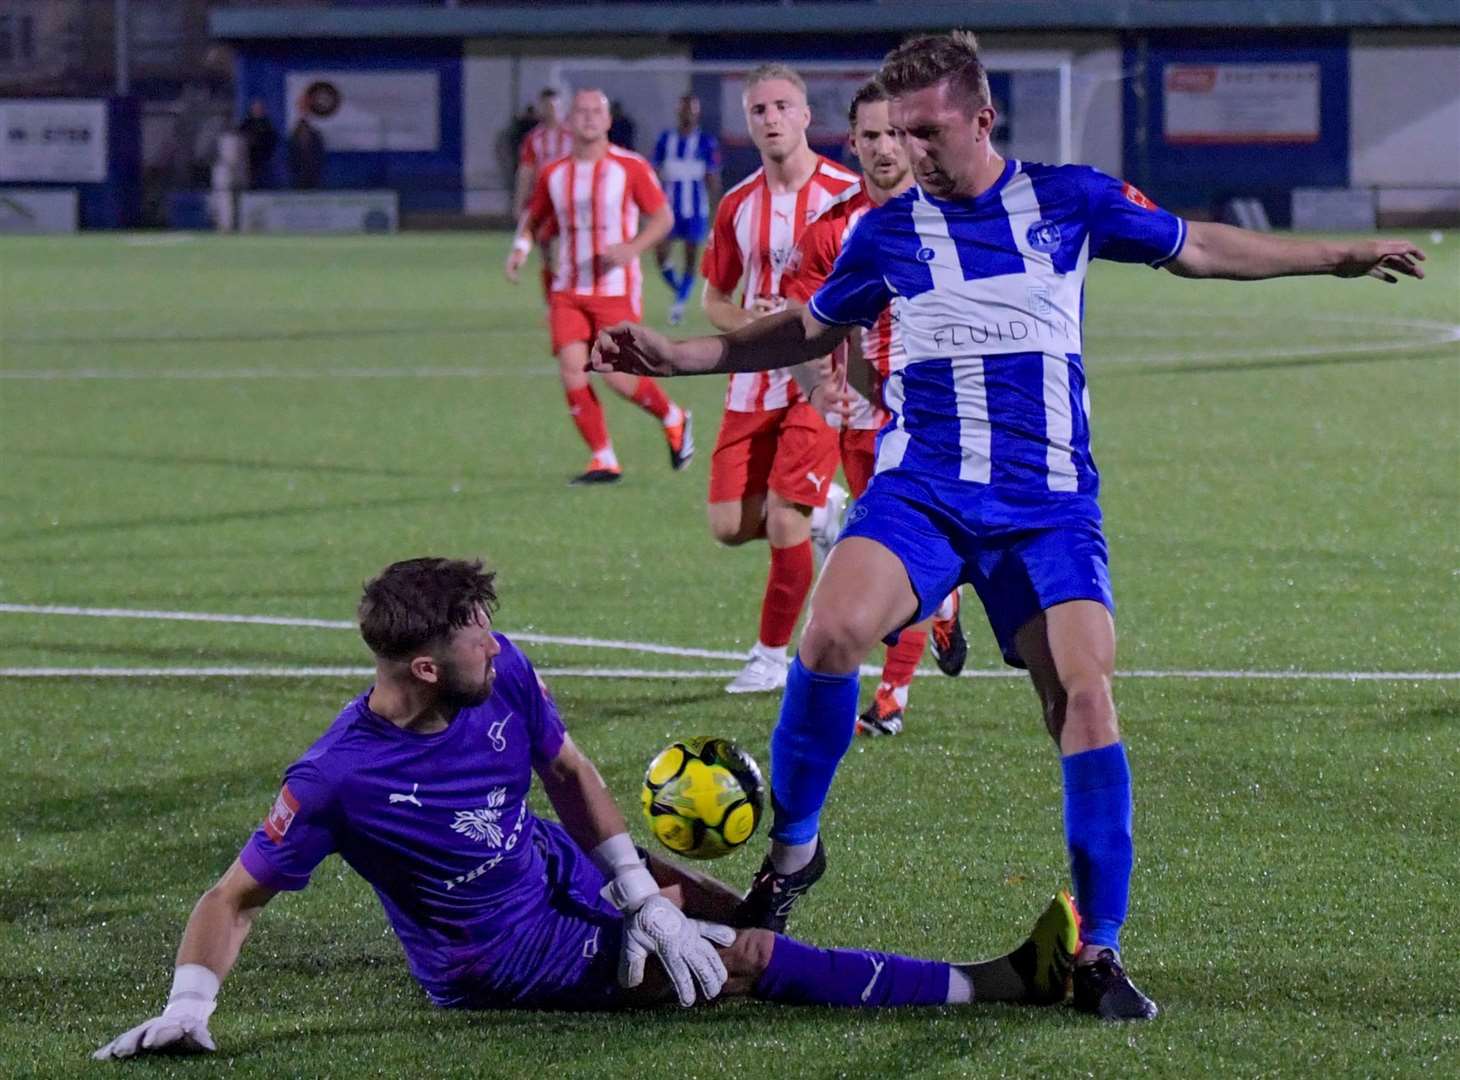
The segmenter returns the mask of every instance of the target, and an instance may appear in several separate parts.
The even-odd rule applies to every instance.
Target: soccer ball
[[[676,854],[694,859],[716,859],[743,845],[756,830],[763,808],[763,780],[757,763],[745,752],[726,739],[704,736],[673,742],[650,761],[641,792],[642,809],[654,837]]]

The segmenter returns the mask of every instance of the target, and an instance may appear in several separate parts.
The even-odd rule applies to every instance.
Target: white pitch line
[[[242,667],[216,666],[167,668],[157,667],[128,668],[114,667],[0,667],[0,678],[351,678],[370,678],[376,671],[368,667]],[[1118,678],[1208,680],[1287,680],[1347,682],[1390,681],[1401,682],[1460,681],[1460,672],[1310,672],[1135,669],[1116,673]],[[548,667],[537,669],[544,677],[569,678],[688,680],[719,680],[734,677],[734,670],[579,667]],[[1025,673],[1012,669],[986,670],[965,670],[960,678],[1020,679]],[[878,675],[881,669],[864,666],[862,675]],[[918,670],[918,676],[933,676],[933,670]]]
[[[538,378],[553,374],[545,370],[525,369],[491,369],[479,366],[454,367],[335,368],[307,369],[270,368],[139,370],[87,368],[0,371],[0,380],[59,382],[107,381],[247,381],[258,380],[468,378]]]
[[[0,613],[137,619],[313,628],[354,631],[357,626],[351,621],[282,616],[0,603]],[[1122,678],[1213,680],[1404,681],[1460,681],[1460,672],[1323,671],[1271,670],[1136,669],[1116,672]],[[132,677],[162,677],[251,676],[304,677],[372,673],[368,668],[315,668],[273,667],[259,668],[0,668],[0,677],[118,677],[121,672],[132,673]],[[573,646],[705,659],[742,661],[744,653],[610,639],[511,632],[508,636],[523,643]],[[616,668],[543,669],[545,674],[609,678],[728,678],[735,671]],[[1014,669],[963,671],[965,678],[1020,678],[1024,673]],[[859,673],[866,676],[880,675],[880,667],[863,664]],[[919,676],[932,675],[932,669],[918,669]]]
[[[226,614],[159,610],[81,607],[62,605],[32,605],[0,603],[0,613],[137,619],[314,628],[355,631],[358,627],[351,621],[278,616]],[[526,632],[508,632],[510,638],[524,643],[573,646],[692,658],[743,661],[746,653],[681,647],[642,642],[574,636],[558,636]]]

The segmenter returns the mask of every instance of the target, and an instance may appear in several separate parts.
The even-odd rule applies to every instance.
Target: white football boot
[[[829,487],[825,506],[813,510],[811,521],[811,540],[817,565],[823,565],[840,532],[849,496],[849,492],[833,481]]]
[[[774,650],[757,643],[752,649],[744,667],[725,688],[726,692],[733,694],[777,691],[784,688],[787,680],[789,661],[784,649]]]

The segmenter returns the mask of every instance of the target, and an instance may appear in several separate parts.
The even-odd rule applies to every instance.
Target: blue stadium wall
[[[1124,49],[1124,69],[1141,73],[1125,83],[1123,102],[1124,170],[1126,177],[1159,203],[1179,212],[1213,211],[1233,197],[1259,197],[1274,225],[1285,228],[1290,222],[1290,191],[1295,187],[1348,187],[1350,182],[1350,88],[1349,35],[1343,31],[1327,34],[1309,31],[1300,35],[1205,35],[1201,44],[1191,44],[1191,36],[1148,35],[1144,52],[1132,39]],[[1256,143],[1188,145],[1168,143],[1164,136],[1164,67],[1168,64],[1264,63],[1316,63],[1319,70],[1319,137],[1316,142],[1271,145]]]
[[[462,43],[459,39],[371,40],[301,40],[249,41],[239,48],[235,74],[239,116],[253,99],[262,99],[277,124],[288,112],[284,91],[289,72],[324,68],[368,72],[432,71],[437,75],[439,88],[439,144],[435,151],[330,152],[326,157],[323,184],[324,188],[397,190],[403,212],[461,212],[463,179],[462,128]],[[287,132],[281,130],[280,146],[273,163],[271,186],[284,187],[284,148]]]

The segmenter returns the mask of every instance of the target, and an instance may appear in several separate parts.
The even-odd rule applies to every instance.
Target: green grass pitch
[[[333,859],[304,893],[280,898],[261,919],[215,1013],[216,1058],[148,1062],[129,1071],[182,1076],[1013,1076],[1421,1076],[1453,1071],[1460,1054],[1457,922],[1460,484],[1460,233],[1428,240],[1427,282],[1191,283],[1140,268],[1097,265],[1089,285],[1087,358],[1121,633],[1117,695],[1136,778],[1137,864],[1125,958],[1165,1014],[1140,1029],[1104,1027],[1068,1010],[925,1010],[875,1015],[745,1003],[614,1016],[440,1013],[424,1003],[368,887]],[[656,427],[618,399],[606,404],[627,479],[614,490],[566,488],[585,460],[552,374],[536,286],[504,283],[502,235],[413,235],[371,238],[82,237],[0,240],[0,604],[350,619],[360,582],[391,560],[426,553],[483,554],[501,571],[501,629],[555,639],[526,647],[541,668],[682,671],[676,678],[551,678],[571,729],[630,811],[645,762],[671,736],[725,734],[766,762],[774,698],[730,698],[702,671],[730,671],[735,661],[561,643],[568,636],[737,652],[752,644],[766,563],[764,548],[718,549],[701,508],[723,381],[677,380],[668,389],[697,415],[701,456],[686,474],[671,474]],[[23,678],[0,678],[0,1077],[102,1074],[86,1053],[161,1008],[178,937],[194,899],[228,863],[273,799],[281,772],[364,683],[360,677]],[[1020,679],[918,679],[904,737],[857,744],[842,767],[826,816],[832,872],[798,911],[795,932],[811,941],[964,958],[1013,946],[1050,892],[1066,883],[1058,767]],[[349,630],[0,612],[1,666],[16,668],[362,667],[365,649]],[[970,667],[995,674],[998,658],[974,608]],[[715,867],[743,887],[760,856],[759,839]],[[649,282],[648,319],[662,325],[668,291]]]

